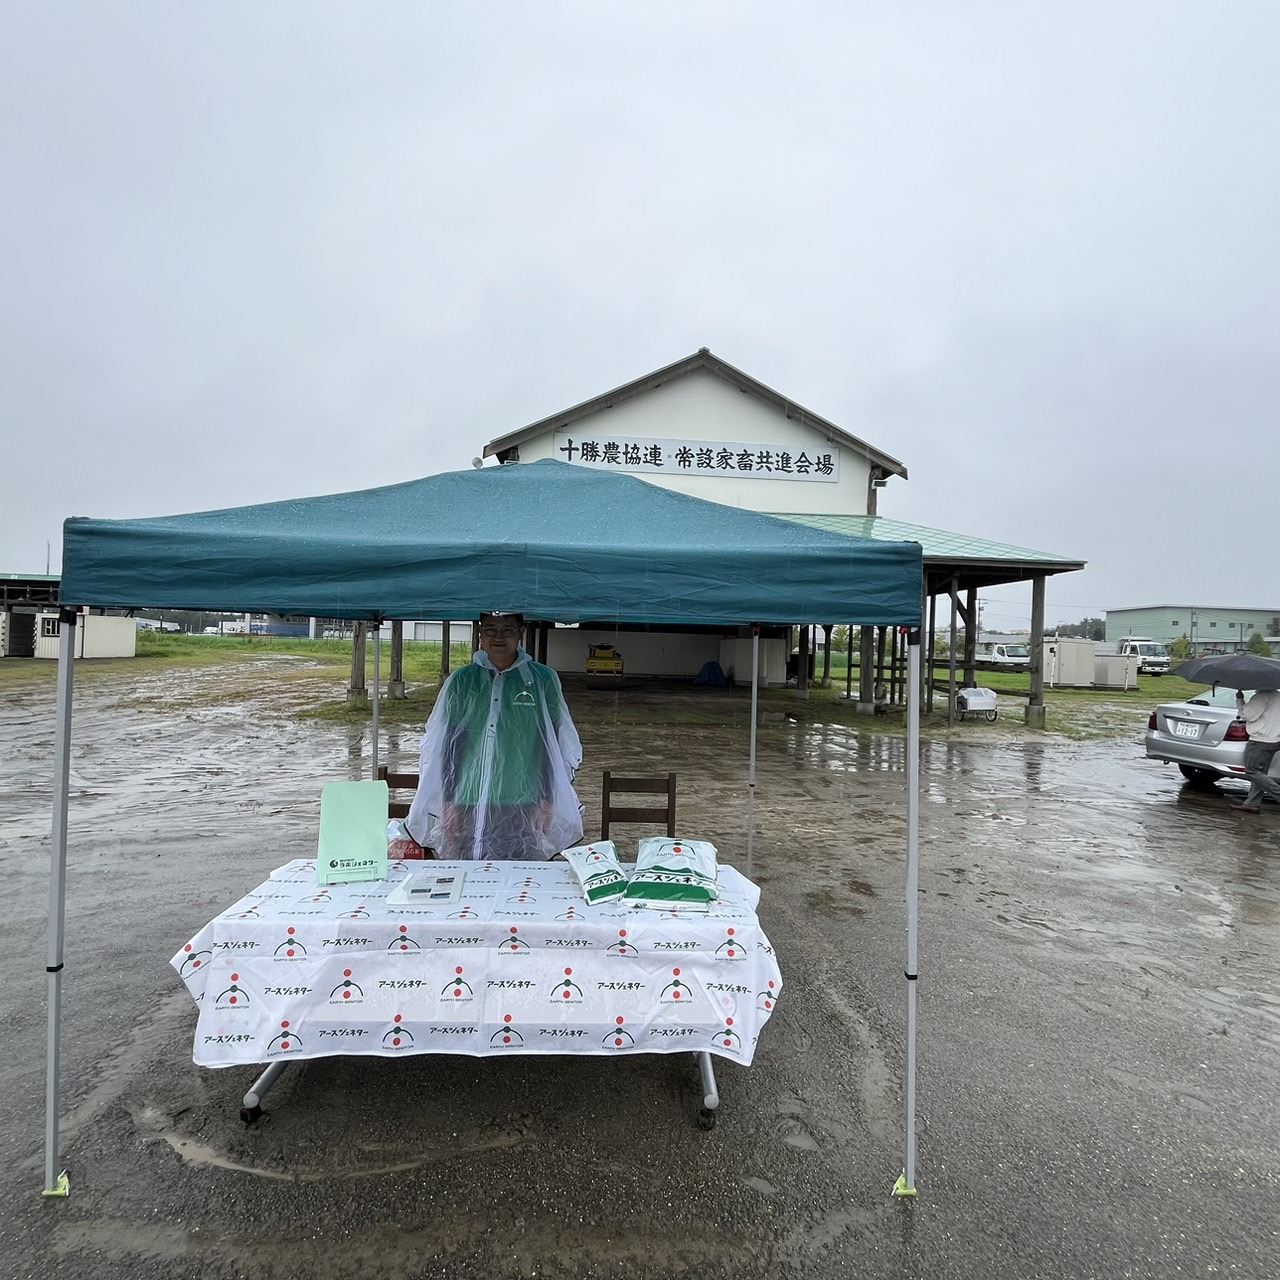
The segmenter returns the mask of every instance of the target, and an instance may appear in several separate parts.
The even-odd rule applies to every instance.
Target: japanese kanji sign
[[[839,448],[828,446],[798,450],[793,446],[743,442],[642,438],[557,432],[554,437],[554,456],[562,461],[598,469],[647,473],[692,474],[711,477],[837,482],[839,478]]]

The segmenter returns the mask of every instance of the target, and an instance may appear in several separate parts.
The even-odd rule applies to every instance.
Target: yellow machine
[[[621,654],[611,643],[590,644],[585,670],[588,677],[598,676],[622,678],[624,670],[623,659]]]

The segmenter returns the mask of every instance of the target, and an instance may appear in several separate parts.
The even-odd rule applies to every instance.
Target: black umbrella
[[[1246,652],[1209,656],[1190,659],[1175,669],[1175,674],[1191,682],[1219,685],[1240,690],[1280,689],[1280,660]]]

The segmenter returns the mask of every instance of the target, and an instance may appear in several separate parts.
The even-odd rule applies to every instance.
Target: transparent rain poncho
[[[581,746],[555,671],[531,660],[522,647],[513,666],[498,672],[485,652],[474,653],[472,663],[449,676],[427,721],[421,747],[420,782],[404,826],[418,843],[436,850],[442,859],[545,860],[582,840],[582,808],[571,783],[582,758]]]

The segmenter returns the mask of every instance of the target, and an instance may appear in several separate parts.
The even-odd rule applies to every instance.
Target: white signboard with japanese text
[[[554,435],[554,456],[563,461],[590,468],[638,473],[686,474],[707,477],[839,482],[840,449],[825,445],[817,449],[801,449],[773,444],[724,441],[661,439],[559,432]]]

